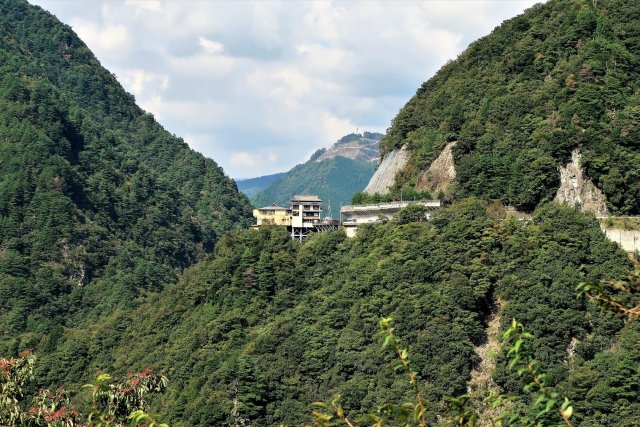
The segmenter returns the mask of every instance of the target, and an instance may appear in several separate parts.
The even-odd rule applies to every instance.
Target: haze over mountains
[[[268,175],[252,178],[236,179],[236,183],[238,187],[238,190],[245,194],[246,196],[251,198],[261,191],[263,190],[273,183],[281,178],[286,175],[286,172],[279,173]]]
[[[449,206],[434,213],[427,222],[399,219],[360,228],[355,238],[349,240],[341,230],[314,235],[303,243],[294,242],[284,228],[246,229],[252,223],[247,199],[215,162],[192,151],[139,108],[72,30],[39,8],[20,0],[0,1],[0,356],[16,357],[22,349],[32,349],[38,360],[35,378],[18,404],[29,414],[29,399],[40,388],[64,384],[82,410],[82,385],[105,372],[126,378],[126,373],[151,368],[170,379],[165,393],[149,399],[146,410],[174,426],[313,424],[313,402],[330,402],[340,395],[340,406],[353,421],[363,416],[397,417],[384,411],[416,398],[415,389],[395,370],[399,358],[408,359],[426,405],[425,425],[459,425],[460,417],[477,417],[490,424],[496,408],[483,406],[488,392],[508,396],[508,404],[499,406],[522,425],[628,426],[640,422],[640,323],[627,321],[576,292],[578,284],[625,279],[633,268],[632,257],[606,239],[594,214],[554,202],[564,174],[570,180],[582,169],[612,214],[639,214],[640,178],[640,17],[636,0],[549,0],[508,21],[477,42],[422,85],[395,118],[381,142],[382,156],[405,149],[407,157],[389,190],[390,195],[419,190],[432,181],[433,161],[446,152],[446,170],[453,164],[456,175],[443,186]],[[349,165],[360,161],[363,189],[376,162],[326,153],[367,154],[379,135],[349,135],[271,185],[276,187],[266,204],[298,192],[319,192],[348,182]],[[383,338],[377,333],[379,319],[393,317],[394,332],[408,353],[382,348]],[[526,326],[527,334],[513,351],[499,339],[514,319]],[[605,282],[606,296],[632,308],[639,301],[632,289],[610,288]],[[538,385],[528,386],[533,364],[546,374],[533,378],[544,381],[546,402]],[[531,221],[509,216],[504,204],[532,212]],[[412,417],[401,425],[421,425]]]

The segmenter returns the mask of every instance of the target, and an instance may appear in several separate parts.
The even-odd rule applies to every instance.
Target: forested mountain
[[[434,213],[428,222],[412,222],[401,215],[392,222],[362,226],[353,240],[340,231],[314,235],[303,243],[293,242],[285,229],[233,230],[249,223],[247,200],[213,162],[200,157],[144,113],[69,29],[38,8],[16,0],[0,2],[0,238],[0,296],[0,344],[0,355],[16,355],[20,349],[32,348],[38,360],[37,380],[30,390],[60,384],[77,390],[101,371],[128,378],[125,373],[150,368],[169,377],[167,393],[150,401],[150,412],[175,426],[305,425],[311,422],[311,403],[341,395],[341,404],[353,420],[385,403],[401,403],[416,397],[405,376],[396,374],[397,356],[381,348],[383,338],[376,334],[379,318],[394,317],[395,334],[408,345],[411,366],[425,396],[427,426],[444,422],[452,396],[466,396],[478,369],[490,385],[473,396],[480,401],[492,389],[511,397],[502,405],[525,415],[541,403],[523,387],[532,381],[509,368],[510,350],[495,341],[515,318],[532,333],[526,344],[545,373],[545,388],[571,400],[573,426],[626,426],[640,423],[640,321],[626,323],[577,292],[578,284],[626,278],[632,266],[629,256],[605,238],[595,217],[550,202],[557,187],[558,166],[567,162],[573,149],[580,147],[588,174],[605,192],[613,212],[638,212],[638,58],[640,42],[640,11],[632,0],[551,0],[502,25],[428,80],[395,119],[382,144],[385,153],[407,144],[412,156],[392,191],[414,189],[417,179],[447,142],[453,141],[457,176],[451,205]],[[321,182],[346,182],[345,168],[352,159],[336,157],[312,163]],[[293,187],[309,175],[304,164],[283,192],[285,199],[297,192],[315,192],[328,199],[317,187]],[[534,210],[531,220],[518,221],[499,201]],[[539,425],[558,425],[564,413],[546,411]],[[638,303],[634,295],[611,291],[627,307]],[[479,351],[493,339],[493,352]]]
[[[8,354],[17,348],[54,349],[67,327],[97,320],[101,314],[136,305],[136,299],[150,291],[157,291],[176,279],[178,273],[210,252],[221,233],[249,224],[250,206],[246,197],[238,193],[234,182],[214,162],[189,149],[185,142],[164,130],[150,114],[143,112],[110,72],[106,71],[73,31],[50,14],[21,0],[1,0],[0,10],[0,354]],[[66,363],[53,369],[82,370],[72,349]]]
[[[343,157],[333,157],[319,162],[311,161],[296,166],[271,185],[251,198],[254,205],[258,207],[267,206],[273,203],[283,206],[289,206],[291,197],[296,194],[317,194],[323,201],[326,210],[329,202],[337,215],[340,204],[348,204],[355,193],[364,187],[371,177],[375,169],[376,163],[350,159]]]
[[[395,118],[382,144],[383,154],[407,144],[412,156],[405,171],[398,177],[394,191],[414,187],[429,164],[449,141],[457,141],[454,150],[457,183],[454,190],[458,198],[472,195],[498,200],[529,211],[542,202],[552,200],[559,185],[558,167],[570,162],[572,150],[579,148],[586,173],[605,194],[611,212],[619,214],[640,214],[640,144],[640,11],[637,0],[553,0],[535,6],[522,15],[506,22],[489,35],[473,43],[454,61],[447,64],[432,78],[425,82]]]
[[[479,365],[475,348],[487,339],[486,329],[492,313],[499,315],[504,326],[515,317],[537,336],[534,353],[555,386],[571,399],[575,408],[574,425],[629,425],[640,417],[640,398],[637,393],[640,331],[637,322],[626,326],[621,318],[606,313],[583,298],[576,298],[576,284],[582,281],[624,277],[630,268],[626,254],[605,239],[595,218],[555,204],[537,209],[532,222],[523,223],[472,198],[436,213],[430,222],[362,227],[355,239],[346,239],[342,231],[316,235],[303,245],[291,241],[285,229],[274,227],[229,234],[219,242],[214,255],[187,271],[180,281],[135,310],[116,313],[96,331],[77,330],[67,338],[100,355],[87,370],[140,369],[148,365],[170,377],[169,391],[152,409],[176,426],[234,425],[241,417],[254,426],[299,425],[310,421],[310,404],[341,394],[343,406],[353,418],[385,402],[403,403],[413,393],[402,375],[394,375],[393,356],[381,350],[382,339],[376,336],[378,318],[394,316],[398,333],[410,347],[412,363],[425,387],[429,405],[429,425],[435,424],[435,415],[444,411],[442,396],[465,394],[471,371]],[[523,400],[522,381],[509,371],[503,353],[498,355],[494,378],[499,386]],[[231,412],[237,398],[239,413]]]
[[[283,177],[286,173],[282,172],[274,174],[262,176],[254,178],[242,179],[237,179],[236,182],[239,191],[240,191],[249,197],[253,197],[255,195],[259,192],[265,189],[274,182],[278,180]]]
[[[379,142],[383,135],[378,133],[365,132],[361,134],[353,134],[347,135],[328,148],[324,148],[315,152],[307,162],[296,166],[279,179],[250,198],[253,203],[257,208],[275,203],[282,206],[289,206],[291,197],[296,194],[317,194],[323,199],[326,210],[330,201],[336,217],[338,213],[340,204],[349,204],[354,194],[364,188],[374,172],[379,155]]]

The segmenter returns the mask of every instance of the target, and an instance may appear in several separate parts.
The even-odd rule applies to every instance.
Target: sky
[[[505,20],[517,15],[539,1],[533,0],[330,1],[90,0],[29,0],[47,10],[72,27],[106,68],[115,74],[125,89],[134,95],[138,104],[153,115],[170,132],[181,137],[194,149],[215,160],[231,178],[247,178],[285,171],[306,160],[317,149],[328,146],[346,134],[367,131],[385,132],[393,118],[420,86],[448,61],[456,58],[472,41],[488,33]]]

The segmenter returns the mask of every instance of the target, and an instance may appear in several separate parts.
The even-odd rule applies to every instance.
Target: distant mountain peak
[[[379,142],[384,135],[379,133],[365,132],[362,134],[355,133],[344,136],[330,147],[321,149],[317,151],[311,156],[310,161],[318,162],[324,160],[340,156],[354,160],[373,162],[378,162],[380,158],[379,149]]]

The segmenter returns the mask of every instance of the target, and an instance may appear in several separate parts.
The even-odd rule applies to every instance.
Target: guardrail
[[[425,207],[440,208],[442,203],[438,200],[422,200],[420,201],[401,201],[378,203],[373,204],[351,205],[347,205],[341,206],[341,211],[350,210],[363,210],[378,209],[382,210],[387,209],[401,209],[413,204],[425,206]]]

